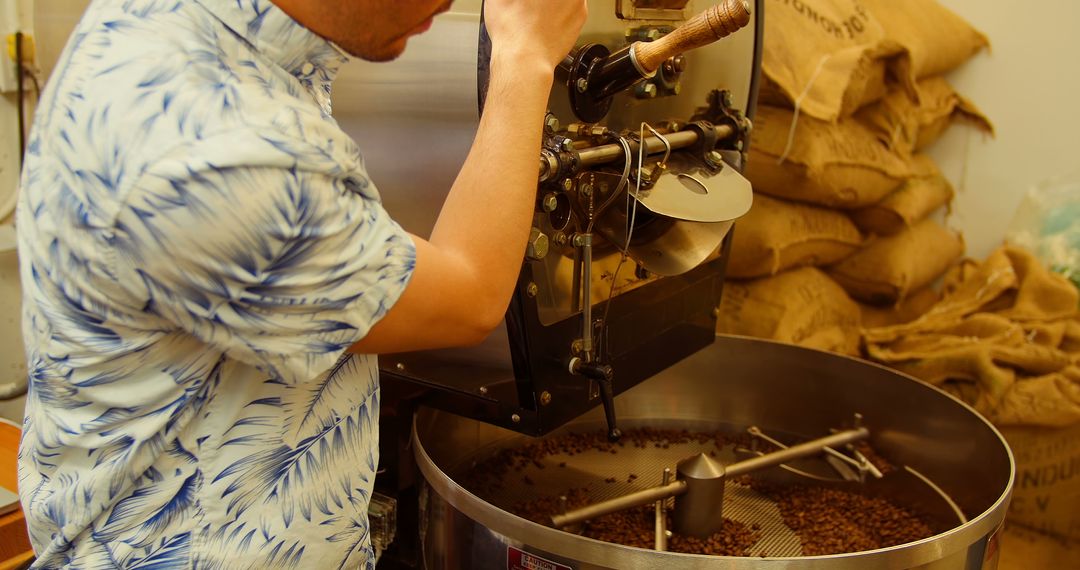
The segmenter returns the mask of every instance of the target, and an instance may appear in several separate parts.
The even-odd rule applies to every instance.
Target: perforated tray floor
[[[621,447],[615,446],[616,452],[589,450],[572,455],[561,453],[549,455],[520,470],[510,469],[497,489],[485,490],[482,498],[502,509],[511,511],[515,505],[547,497],[558,497],[573,489],[586,488],[591,503],[614,498],[661,484],[665,467],[675,472],[676,464],[683,459],[702,453],[714,453],[714,458],[725,464],[735,463],[736,459],[733,446],[718,449],[712,441],[701,443],[691,441],[687,443],[669,443],[666,448],[652,446],[640,448],[628,443]],[[801,542],[795,533],[783,523],[779,509],[773,501],[743,485],[728,480],[726,485],[723,516],[751,527],[757,525],[762,538],[749,550],[749,556],[797,557],[802,555]],[[468,467],[489,456],[491,451],[466,460]],[[630,474],[638,476],[629,482]]]

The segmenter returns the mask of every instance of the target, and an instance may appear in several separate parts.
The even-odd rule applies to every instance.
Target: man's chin
[[[407,38],[403,38],[390,43],[378,47],[364,46],[359,46],[355,47],[345,46],[339,46],[352,56],[366,61],[375,62],[387,62],[392,61],[400,57],[405,50],[407,42]]]

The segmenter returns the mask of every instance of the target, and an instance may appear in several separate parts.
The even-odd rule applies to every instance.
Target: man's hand
[[[587,17],[586,0],[486,0],[485,18],[492,40],[491,80],[484,110],[474,144],[446,200],[429,241],[413,236],[417,251],[416,268],[401,298],[352,350],[367,353],[398,352],[476,344],[485,338],[503,321],[524,256],[538,185],[538,162],[544,116],[556,66],[572,48]]]
[[[493,45],[493,60],[503,58],[527,64],[534,62],[551,71],[571,50],[587,17],[587,2],[583,0],[486,0],[484,7],[485,22]]]

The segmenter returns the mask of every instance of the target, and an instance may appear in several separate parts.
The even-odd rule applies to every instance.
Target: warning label
[[[536,556],[511,546],[508,546],[507,555],[507,570],[573,570],[571,567]]]

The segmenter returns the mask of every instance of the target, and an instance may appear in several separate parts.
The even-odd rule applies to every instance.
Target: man
[[[378,353],[476,343],[500,322],[510,297],[526,241],[536,182],[536,158],[554,65],[571,49],[585,18],[585,0],[486,0],[485,18],[493,42],[492,81],[478,135],[428,242],[407,234],[387,217],[355,145],[329,116],[330,82],[348,54],[372,60],[392,60],[449,5],[442,0],[95,0],[76,30],[46,90],[29,146],[18,217],[24,291],[24,333],[32,383],[20,453],[20,491],[40,568],[373,568],[366,511],[377,464]]]

